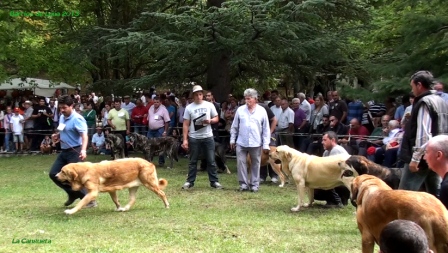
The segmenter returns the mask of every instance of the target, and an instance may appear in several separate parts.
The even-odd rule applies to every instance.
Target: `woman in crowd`
[[[102,126],[105,127],[108,125],[107,120],[109,111],[111,110],[111,102],[109,101],[107,102],[106,102],[104,107],[101,112]]]
[[[322,123],[323,114],[324,115],[329,113],[327,105],[326,105],[322,95],[318,94],[314,100],[315,108],[312,112],[310,120],[311,126],[309,131],[313,133],[316,132],[317,126]]]
[[[86,109],[82,114],[86,121],[88,129],[88,134],[89,138],[91,138],[95,132],[96,126],[96,112],[94,109],[94,103],[92,102],[88,102],[90,103],[86,103]]]

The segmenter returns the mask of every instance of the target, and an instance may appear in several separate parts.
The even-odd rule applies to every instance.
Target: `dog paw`
[[[120,207],[115,210],[118,212],[124,212],[128,210],[124,207]]]
[[[311,205],[309,203],[305,203],[301,206],[305,207],[309,207]]]
[[[68,209],[64,211],[65,214],[70,215],[76,212],[77,211],[75,211],[72,209]]]
[[[284,186],[284,184],[280,184],[279,187],[283,188]]]
[[[294,207],[290,209],[292,210],[290,211],[294,212],[298,212],[300,208],[301,207]]]

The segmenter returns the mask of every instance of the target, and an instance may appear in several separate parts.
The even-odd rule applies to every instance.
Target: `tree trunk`
[[[207,88],[211,90],[215,97],[216,101],[221,102],[227,99],[228,94],[231,93],[230,78],[230,68],[229,63],[230,59],[226,53],[222,53],[210,57],[210,61],[208,65],[207,74],[206,84]]]
[[[231,93],[230,78],[230,65],[229,67],[230,60],[229,53],[223,51],[214,54],[209,57],[210,60],[208,64],[206,82],[207,88],[211,90],[214,95],[215,101],[221,102],[227,99],[229,93]],[[208,0],[207,3],[208,7],[212,6],[220,8],[222,4],[226,0]]]

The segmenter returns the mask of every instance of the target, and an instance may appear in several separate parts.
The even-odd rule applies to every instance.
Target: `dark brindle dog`
[[[145,159],[151,162],[155,155],[160,155],[164,154],[170,158],[170,167],[168,168],[173,168],[173,160],[178,161],[178,148],[179,144],[178,140],[172,137],[166,137],[152,138],[148,139],[146,136],[136,133],[131,133],[129,136],[131,144],[134,148],[134,150],[143,152]]]
[[[218,169],[218,173],[224,173],[231,174],[230,170],[226,164],[226,152],[224,147],[225,146],[218,142],[215,142],[215,162]],[[202,171],[206,170],[207,163],[203,153],[200,153],[199,156],[198,160],[201,160],[200,169]]]
[[[400,183],[401,175],[402,174],[401,169],[397,168],[388,168],[377,164],[367,159],[366,157],[357,155],[353,155],[345,161],[345,166],[349,167],[353,167],[357,171],[359,175],[366,174],[372,175],[377,177],[383,180],[387,185],[393,189],[398,189],[399,183]]]
[[[117,134],[108,133],[105,138],[105,142],[106,146],[110,147],[111,152],[113,157],[115,161],[116,160],[120,158],[125,158],[124,147],[126,144],[122,136],[123,135]]]

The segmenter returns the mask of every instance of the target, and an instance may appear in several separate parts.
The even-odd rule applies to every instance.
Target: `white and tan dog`
[[[110,161],[104,161],[97,163],[86,162],[72,163],[64,166],[60,172],[56,174],[56,178],[63,183],[70,184],[74,191],[78,191],[85,187],[88,193],[76,206],[71,209],[65,210],[66,215],[75,213],[98,196],[99,192],[108,192],[116,206],[116,211],[127,211],[134,205],[136,198],[136,194],[138,187],[142,185],[155,193],[161,198],[164,203],[166,208],[170,207],[163,189],[169,184],[166,179],[158,179],[155,166],[144,159],[138,158],[127,158]],[[125,207],[121,207],[116,192],[117,190],[129,188],[129,194],[130,198],[129,202]]]
[[[362,238],[362,253],[373,253],[375,242],[379,244],[380,234],[384,227],[390,222],[394,220],[400,219],[413,221],[422,227],[427,236],[430,249],[437,253],[448,253],[448,212],[443,204],[435,197],[429,193],[401,190],[393,190],[383,180],[371,175],[361,175],[352,180],[352,199],[355,203],[357,207],[356,216],[358,225]]]
[[[332,189],[338,186],[344,185],[349,187],[354,177],[358,176],[358,173],[352,168],[344,168],[338,164],[344,162],[351,156],[347,155],[338,155],[326,157],[319,157],[300,152],[285,145],[277,147],[274,151],[270,153],[270,158],[281,162],[282,167],[281,168],[284,173],[291,176],[294,180],[298,191],[298,204],[290,210],[294,212],[299,211],[301,206],[307,206],[313,204],[314,200],[314,189],[321,189],[325,190]],[[309,204],[304,204],[305,192],[308,190]]]

